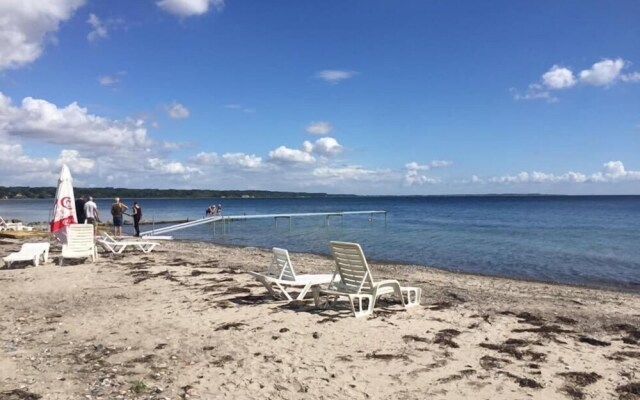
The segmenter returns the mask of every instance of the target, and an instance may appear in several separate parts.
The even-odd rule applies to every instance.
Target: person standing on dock
[[[122,237],[123,213],[129,208],[125,204],[121,203],[119,197],[116,197],[114,202],[111,207],[111,213],[113,217],[114,233],[114,237]]]
[[[132,208],[131,216],[133,217],[133,223],[135,231],[135,235],[133,236],[139,237],[140,235],[139,225],[142,215],[142,210],[138,202],[134,202]]]

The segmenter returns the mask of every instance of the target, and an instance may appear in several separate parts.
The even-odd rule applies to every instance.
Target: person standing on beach
[[[99,220],[99,216],[98,209],[96,204],[93,200],[93,196],[89,196],[87,201],[84,205],[84,213],[86,218],[86,222],[92,224],[94,227],[94,234],[97,235],[97,223]]]
[[[135,231],[135,235],[134,236],[138,237],[140,236],[139,223],[141,219],[142,215],[142,210],[138,202],[134,202],[132,208],[131,216],[133,217],[133,223]]]
[[[85,203],[86,203],[84,195],[82,195],[77,199],[75,201],[75,207],[76,211],[77,223],[81,224],[85,223],[86,217],[84,209]]]
[[[114,232],[114,237],[122,237],[123,213],[129,208],[125,204],[121,203],[119,197],[116,197],[114,202],[111,207],[111,213],[113,218]]]

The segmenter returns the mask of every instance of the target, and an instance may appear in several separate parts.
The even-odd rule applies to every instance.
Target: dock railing
[[[140,236],[159,235],[163,235],[167,233],[211,223],[215,225],[216,222],[222,222],[223,226],[223,232],[226,232],[226,226],[232,221],[257,219],[274,218],[276,228],[280,219],[286,218],[289,222],[289,228],[291,228],[291,222],[292,218],[320,216],[325,216],[325,226],[329,226],[331,217],[340,217],[343,224],[345,215],[364,215],[369,214],[369,221],[371,224],[375,215],[384,214],[385,226],[387,221],[387,211],[377,210],[374,211],[354,211],[332,212],[299,213],[281,214],[268,214],[246,215],[216,216],[207,217],[187,222],[159,228],[153,227],[151,231],[142,232]]]

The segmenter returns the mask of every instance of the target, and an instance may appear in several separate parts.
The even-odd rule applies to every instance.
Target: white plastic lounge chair
[[[11,222],[6,222],[0,215],[0,231],[5,230],[21,231],[23,230],[28,231],[32,231],[33,227],[24,226],[22,223],[18,222],[17,223]]]
[[[62,244],[62,253],[59,264],[62,265],[64,258],[91,258],[92,261],[95,262],[97,255],[94,237],[94,228],[92,224],[72,224],[67,227],[67,244]]]
[[[248,272],[262,283],[272,296],[276,299],[282,299],[282,297],[289,301],[293,301],[294,299],[287,291],[285,287],[299,288],[301,290],[299,294],[294,300],[302,300],[311,288],[323,284],[329,284],[336,276],[331,274],[318,274],[296,275],[287,250],[279,248],[273,248],[273,261],[266,273]]]
[[[314,288],[313,293],[316,306],[321,306],[321,295],[327,296],[326,305],[331,304],[331,298],[348,297],[350,305],[355,317],[362,317],[372,314],[376,299],[380,296],[393,293],[400,299],[402,305],[407,308],[419,305],[421,296],[421,289],[416,287],[401,287],[397,280],[386,280],[375,282],[361,247],[356,243],[336,242],[332,241],[330,244],[336,265],[336,273],[340,278],[340,282],[332,281],[326,289],[319,287]],[[363,309],[363,300],[367,300],[367,308]],[[357,308],[354,304],[355,300]]]
[[[138,249],[144,253],[148,253],[152,251],[159,243],[145,241],[131,240],[117,240],[106,232],[102,232],[103,237],[98,239],[97,241],[104,249],[113,253],[114,254],[121,254],[128,246],[134,247]]]
[[[14,252],[3,258],[6,264],[7,268],[10,268],[12,263],[18,261],[32,261],[37,268],[41,258],[45,264],[48,262],[48,257],[50,245],[49,243],[24,243],[19,251],[20,252]]]

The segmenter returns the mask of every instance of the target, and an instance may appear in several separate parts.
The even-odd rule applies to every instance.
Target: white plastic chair
[[[15,223],[13,222],[6,222],[0,215],[0,231],[6,230],[21,231],[25,230],[26,231],[32,231],[32,227],[25,226],[20,222]]]
[[[128,246],[134,247],[138,249],[144,253],[148,253],[152,251],[159,243],[145,241],[131,240],[117,240],[106,232],[102,232],[103,237],[98,239],[97,241],[104,249],[113,253],[114,254],[121,254]]]
[[[296,275],[287,250],[279,248],[273,248],[273,260],[267,272],[263,273],[251,272],[248,273],[253,276],[262,283],[272,296],[276,299],[281,299],[283,296],[288,302],[294,299],[285,288],[289,287],[302,290],[294,300],[302,300],[311,288],[320,285],[329,283],[337,277],[331,274],[316,274]]]
[[[336,265],[335,275],[340,276],[340,281],[332,281],[326,289],[315,287],[313,291],[314,300],[317,307],[322,304],[321,296],[327,296],[326,305],[332,304],[331,297],[334,301],[341,297],[347,297],[355,317],[362,317],[372,314],[377,298],[383,295],[393,293],[399,298],[402,305],[406,308],[420,305],[421,289],[417,287],[402,287],[397,280],[386,280],[375,282],[361,247],[356,243],[336,242],[332,241],[330,244]],[[363,301],[367,301],[367,307],[363,308]]]
[[[42,242],[44,243],[26,243],[22,244],[21,249],[17,252],[12,253],[3,258],[6,264],[7,268],[10,268],[12,263],[18,261],[33,261],[34,266],[38,266],[41,259],[43,260],[43,263],[47,263],[48,259],[50,244]]]
[[[94,228],[92,224],[72,224],[67,227],[67,244],[62,244],[62,254],[60,258],[59,265],[63,265],[63,258],[91,258],[92,262],[95,262],[97,255],[94,237]]]

